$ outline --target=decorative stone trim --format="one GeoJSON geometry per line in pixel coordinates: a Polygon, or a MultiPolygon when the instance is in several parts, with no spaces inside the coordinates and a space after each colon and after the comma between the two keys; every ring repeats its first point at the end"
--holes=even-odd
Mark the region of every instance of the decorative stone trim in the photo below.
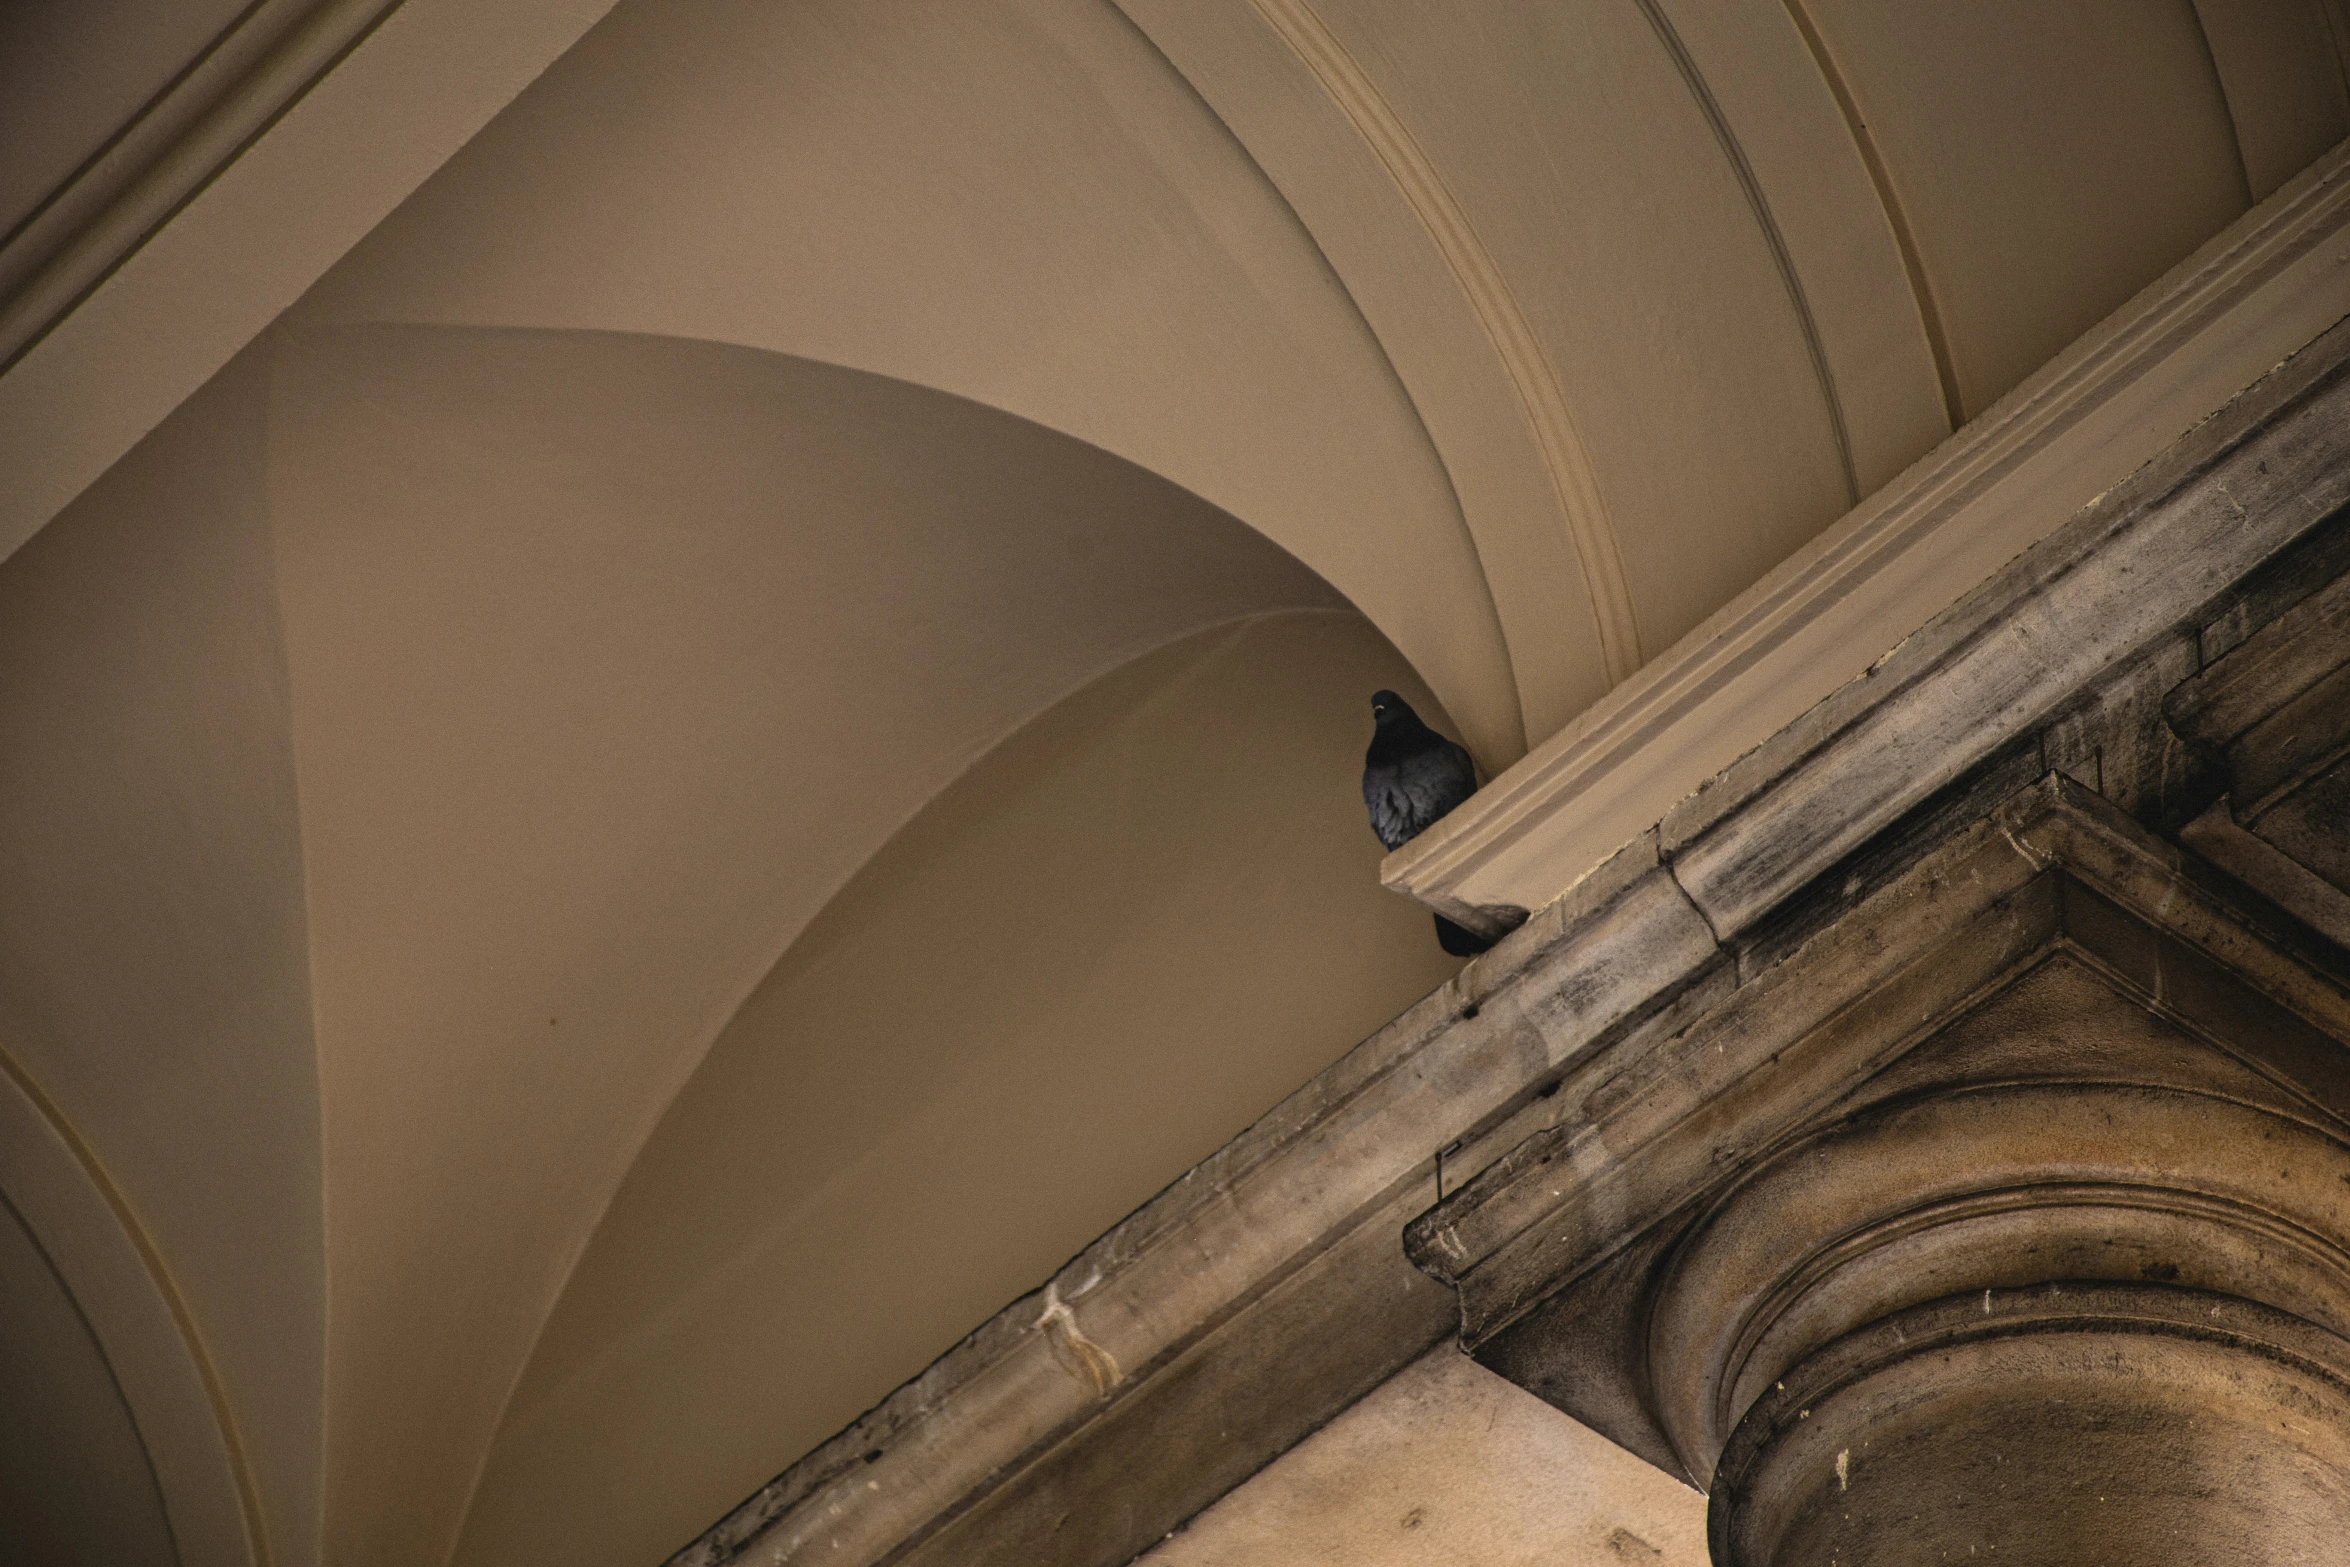
{"type": "Polygon", "coordinates": [[[1707,1491],[1716,1567],[1977,1558],[2322,1560],[2350,1524],[2350,945],[2350,600],[2337,374],[2312,361],[2274,384],[2281,402],[2235,407],[1885,660],[1873,689],[1848,687],[1667,817],[1659,838],[1678,883],[1740,954],[1741,988],[1668,1037],[1595,1052],[1560,1087],[1573,1109],[1523,1139],[1406,1230],[1413,1260],[1460,1293],[1463,1343],[1482,1363],[1707,1491]],[[2096,788],[2058,772],[1997,799],[2035,761],[2088,774],[2096,788]]]}
{"type": "Polygon", "coordinates": [[[1406,1231],[1413,1259],[1461,1291],[1464,1344],[1490,1366],[1702,1487],[1741,1416],[1797,1360],[1878,1316],[1951,1295],[2069,1280],[2162,1278],[2227,1291],[2350,1332],[2350,967],[2350,958],[2073,782],[2053,774],[1940,845],[1674,1039],[1596,1056],[1567,1086],[1581,1112],[1520,1144],[1406,1231]]]}
{"type": "Polygon", "coordinates": [[[1863,705],[1891,650],[1960,598],[2085,505],[2113,514],[2115,485],[2350,309],[2350,146],[2341,147],[2272,196],[1756,584],[1382,865],[1386,885],[1477,929],[1477,910],[1540,907],[1726,767],[1754,786],[1777,774],[1738,759],[1760,743],[1785,751],[1777,730],[1817,725],[1816,703],[1863,705]]]}

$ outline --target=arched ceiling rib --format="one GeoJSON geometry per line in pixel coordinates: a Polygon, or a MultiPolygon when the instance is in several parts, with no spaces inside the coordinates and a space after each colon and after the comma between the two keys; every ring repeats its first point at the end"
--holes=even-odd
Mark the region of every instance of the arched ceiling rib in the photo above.
{"type": "Polygon", "coordinates": [[[2020,3],[1886,6],[1867,0],[1800,0],[1825,42],[1824,68],[1840,76],[1886,166],[1892,197],[1916,237],[1926,285],[1946,333],[1963,412],[1972,416],[2247,207],[2249,199],[2231,120],[2195,9],[2187,0],[2064,7],[2020,3]]]}
{"type": "Polygon", "coordinates": [[[1538,446],[1592,612],[1605,679],[1611,684],[1630,675],[1641,663],[1639,634],[1616,540],[1593,480],[1589,457],[1550,363],[1496,260],[1415,136],[1339,38],[1301,0],[1258,0],[1257,10],[1320,82],[1373,152],[1428,232],[1500,361],[1538,446]]]}
{"type": "MultiPolygon", "coordinates": [[[[1384,339],[1451,460],[1450,425],[1436,411],[1508,334],[1473,328],[1440,345],[1402,318],[1425,308],[1431,283],[1395,276],[1444,224],[1414,189],[1355,182],[1335,203],[1320,185],[1327,158],[1365,157],[1360,121],[1382,105],[1407,128],[1503,279],[1531,340],[1502,347],[1502,360],[1531,356],[1558,383],[1591,471],[1542,441],[1552,491],[1587,496],[1622,563],[1641,656],[1652,656],[1850,503],[1837,434],[1795,303],[1750,198],[1690,82],[1640,7],[1484,8],[1469,27],[1452,14],[1400,3],[1279,0],[1273,15],[1314,17],[1365,86],[1328,64],[1307,77],[1306,96],[1351,107],[1316,132],[1295,80],[1262,54],[1292,47],[1249,0],[1195,9],[1133,0],[1130,8],[1240,132],[1314,229],[1384,339]],[[1198,11],[1245,12],[1221,27],[1198,11]]],[[[1596,697],[1591,670],[1555,660],[1519,674],[1533,736],[1547,735],[1596,697]]],[[[1507,597],[1530,586],[1492,572],[1509,626],[1555,613],[1563,596],[1551,582],[1514,618],[1507,597]]],[[[1507,499],[1516,524],[1573,534],[1555,497],[1531,518],[1522,492],[1507,499]]],[[[1516,398],[1505,417],[1524,427],[1533,398],[1516,398]]],[[[1904,461],[1924,444],[1904,430],[1904,461]]]]}
{"type": "Polygon", "coordinates": [[[2342,52],[2350,43],[2350,8],[2340,0],[2285,0],[2281,3],[2243,3],[2239,0],[2197,0],[2196,13],[2224,91],[2250,193],[2255,202],[2266,198],[2329,148],[2350,126],[2350,81],[2345,80],[2342,52]]]}
{"type": "Polygon", "coordinates": [[[152,1466],[106,1358],[68,1290],[14,1209],[0,1199],[0,1338],[0,1406],[10,1413],[0,1430],[0,1559],[25,1563],[100,1561],[119,1567],[181,1567],[152,1466]]]}

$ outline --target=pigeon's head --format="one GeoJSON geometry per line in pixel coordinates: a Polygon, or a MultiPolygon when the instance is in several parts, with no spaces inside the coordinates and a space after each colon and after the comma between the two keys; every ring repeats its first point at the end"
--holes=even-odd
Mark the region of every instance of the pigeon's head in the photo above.
{"type": "Polygon", "coordinates": [[[1379,690],[1372,695],[1371,704],[1376,723],[1383,727],[1392,722],[1416,716],[1410,705],[1400,696],[1392,690],[1379,690]]]}

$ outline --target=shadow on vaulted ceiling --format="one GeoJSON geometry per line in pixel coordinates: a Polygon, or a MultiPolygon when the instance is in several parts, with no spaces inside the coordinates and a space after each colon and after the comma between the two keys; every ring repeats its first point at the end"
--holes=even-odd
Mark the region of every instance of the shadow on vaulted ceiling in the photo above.
{"type": "Polygon", "coordinates": [[[321,1492],[329,1535],[388,1561],[481,1562],[653,1560],[858,1412],[1450,971],[1418,910],[1382,894],[1353,779],[1376,686],[1427,691],[1384,638],[1319,578],[1244,524],[1115,456],[957,397],[770,352],[622,334],[381,326],[285,331],[250,352],[0,573],[11,755],[46,760],[10,781],[11,1038],[155,1228],[239,1413],[274,1536],[299,1539],[321,1492]],[[284,865],[249,888],[254,928],[293,931],[280,975],[223,981],[210,858],[284,865]],[[97,915],[162,880],[191,894],[155,899],[133,1007],[120,996],[121,935],[97,915]],[[103,1085],[161,1072],[215,1081],[207,1114],[158,1119],[103,1085]],[[277,646],[223,659],[221,617],[277,646]],[[79,867],[93,917],[57,917],[79,867]]]}

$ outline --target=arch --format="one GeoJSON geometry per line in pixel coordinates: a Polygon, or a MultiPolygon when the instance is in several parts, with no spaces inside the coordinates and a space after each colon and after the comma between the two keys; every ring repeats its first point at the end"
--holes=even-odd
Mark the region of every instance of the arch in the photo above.
{"type": "MultiPolygon", "coordinates": [[[[169,1269],[85,1141],[11,1056],[0,1049],[0,1197],[19,1218],[81,1313],[121,1395],[152,1473],[180,1567],[268,1567],[251,1475],[224,1392],[169,1269]]],[[[137,1499],[126,1495],[119,1505],[134,1509],[137,1499]]]]}

